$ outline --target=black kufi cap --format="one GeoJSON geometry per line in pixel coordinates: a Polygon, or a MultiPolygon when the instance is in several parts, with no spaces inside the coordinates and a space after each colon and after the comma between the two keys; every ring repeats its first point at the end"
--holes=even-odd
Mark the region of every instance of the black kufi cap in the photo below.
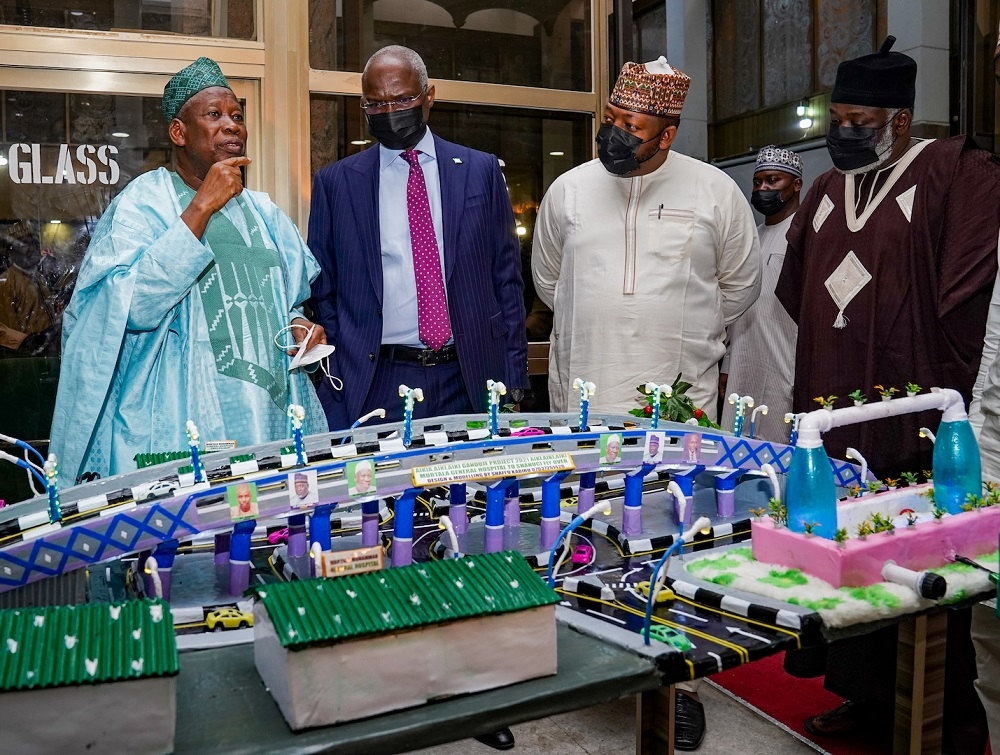
{"type": "Polygon", "coordinates": [[[884,108],[914,108],[917,62],[906,54],[889,51],[897,39],[889,35],[877,53],[842,62],[838,68],[835,85],[831,97],[832,102],[846,104],[884,108]]]}

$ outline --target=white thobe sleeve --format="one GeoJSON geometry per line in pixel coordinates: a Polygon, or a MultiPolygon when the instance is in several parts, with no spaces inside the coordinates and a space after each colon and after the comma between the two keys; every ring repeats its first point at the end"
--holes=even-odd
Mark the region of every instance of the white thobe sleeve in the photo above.
{"type": "Polygon", "coordinates": [[[561,181],[557,180],[546,193],[541,202],[535,225],[532,247],[532,274],[537,295],[549,308],[554,310],[555,291],[559,278],[563,251],[562,216],[564,205],[564,190],[561,181]]]}
{"type": "MultiPolygon", "coordinates": [[[[978,440],[984,423],[984,416],[982,404],[983,393],[1000,344],[1000,277],[998,277],[994,285],[992,298],[990,303],[983,349],[978,376],[973,389],[972,400],[968,410],[969,418],[978,440]]],[[[997,414],[1000,407],[990,407],[990,414],[997,414]]]]}
{"type": "Polygon", "coordinates": [[[760,244],[756,228],[756,224],[749,205],[734,183],[728,198],[721,198],[720,207],[722,222],[720,229],[720,244],[717,250],[717,273],[719,286],[722,296],[722,310],[725,324],[729,325],[748,309],[759,296],[761,283],[761,261],[760,244]]]}

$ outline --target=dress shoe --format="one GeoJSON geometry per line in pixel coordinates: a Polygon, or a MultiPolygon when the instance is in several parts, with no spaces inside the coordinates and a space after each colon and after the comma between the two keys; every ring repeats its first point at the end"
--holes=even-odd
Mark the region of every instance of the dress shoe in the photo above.
{"type": "Polygon", "coordinates": [[[509,727],[504,727],[499,730],[490,734],[475,737],[476,740],[494,749],[501,750],[507,750],[512,749],[515,745],[514,737],[509,727]]]}
{"type": "Polygon", "coordinates": [[[700,747],[705,735],[706,723],[704,708],[701,702],[693,696],[678,689],[675,695],[675,721],[674,746],[676,750],[685,751],[692,751],[700,747]]]}
{"type": "Polygon", "coordinates": [[[862,707],[851,701],[845,701],[841,706],[806,719],[803,723],[805,729],[809,734],[822,736],[835,737],[851,734],[859,730],[865,723],[866,718],[862,707]]]}

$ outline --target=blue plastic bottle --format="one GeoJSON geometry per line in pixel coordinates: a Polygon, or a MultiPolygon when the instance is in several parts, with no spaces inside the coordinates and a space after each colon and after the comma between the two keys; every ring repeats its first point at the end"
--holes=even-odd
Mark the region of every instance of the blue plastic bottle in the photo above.
{"type": "Polygon", "coordinates": [[[788,517],[788,528],[793,531],[805,532],[804,524],[809,523],[814,534],[832,540],[837,529],[836,492],[831,465],[824,447],[820,444],[815,447],[797,446],[794,450],[787,477],[785,497],[788,517]]]}
{"type": "Polygon", "coordinates": [[[934,444],[933,459],[933,480],[936,505],[945,509],[951,514],[961,513],[961,508],[970,494],[978,496],[982,494],[982,474],[979,448],[972,428],[967,418],[953,421],[942,421],[939,426],[934,444]]]}

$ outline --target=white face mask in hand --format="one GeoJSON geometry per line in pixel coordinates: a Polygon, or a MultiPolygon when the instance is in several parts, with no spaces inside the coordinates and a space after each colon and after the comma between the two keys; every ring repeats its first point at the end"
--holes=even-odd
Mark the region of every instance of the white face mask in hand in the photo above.
{"type": "Polygon", "coordinates": [[[317,344],[307,351],[301,348],[301,344],[307,343],[312,334],[315,325],[309,328],[303,325],[292,324],[280,330],[274,338],[275,346],[284,352],[294,349],[296,353],[288,367],[289,371],[299,368],[304,368],[313,364],[318,364],[319,368],[330,382],[334,389],[338,391],[344,389],[341,379],[330,374],[329,367],[329,356],[335,352],[335,346],[328,344],[317,344]],[[308,330],[301,343],[285,345],[281,344],[278,339],[286,331],[290,331],[294,328],[308,330]]]}

